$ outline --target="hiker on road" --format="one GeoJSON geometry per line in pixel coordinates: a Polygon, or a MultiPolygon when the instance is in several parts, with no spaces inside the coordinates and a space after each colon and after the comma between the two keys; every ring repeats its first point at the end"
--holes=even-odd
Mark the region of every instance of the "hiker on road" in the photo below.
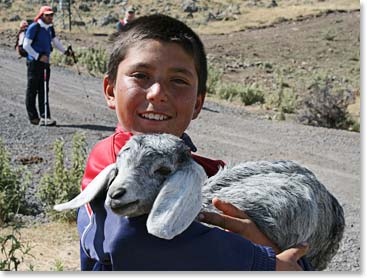
{"type": "Polygon", "coordinates": [[[50,72],[50,64],[49,62],[52,49],[52,45],[65,55],[70,56],[69,51],[64,48],[60,41],[56,36],[52,23],[54,13],[51,7],[47,6],[42,6],[38,14],[35,18],[33,23],[28,28],[25,37],[23,45],[28,54],[27,59],[27,78],[28,80],[26,92],[26,107],[30,123],[36,125],[56,125],[56,121],[51,118],[48,99],[50,72]],[[36,98],[38,94],[38,99],[39,115],[36,108],[36,98]]]}
{"type": "Polygon", "coordinates": [[[132,21],[135,19],[135,8],[131,6],[126,9],[124,18],[119,20],[117,24],[116,25],[117,31],[120,32],[123,26],[132,21]]]}

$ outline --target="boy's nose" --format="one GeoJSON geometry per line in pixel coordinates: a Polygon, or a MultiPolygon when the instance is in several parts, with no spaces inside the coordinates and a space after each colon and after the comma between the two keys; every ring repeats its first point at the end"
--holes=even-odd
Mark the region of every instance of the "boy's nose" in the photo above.
{"type": "Polygon", "coordinates": [[[162,102],[167,101],[167,96],[166,91],[164,87],[161,83],[157,82],[153,83],[148,90],[147,95],[147,99],[150,101],[162,102]]]}

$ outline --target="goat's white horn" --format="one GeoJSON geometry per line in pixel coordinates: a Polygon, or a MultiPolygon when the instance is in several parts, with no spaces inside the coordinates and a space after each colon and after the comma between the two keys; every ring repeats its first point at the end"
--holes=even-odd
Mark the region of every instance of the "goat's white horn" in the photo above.
{"type": "Polygon", "coordinates": [[[93,200],[103,188],[105,188],[111,179],[111,175],[112,171],[114,171],[116,167],[115,163],[108,166],[98,174],[82,192],[73,199],[68,202],[56,205],[53,208],[58,211],[77,208],[93,200]]]}

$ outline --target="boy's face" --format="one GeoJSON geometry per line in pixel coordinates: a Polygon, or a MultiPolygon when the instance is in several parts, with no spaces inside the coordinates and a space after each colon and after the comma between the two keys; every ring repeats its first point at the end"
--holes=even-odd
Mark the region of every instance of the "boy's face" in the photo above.
{"type": "Polygon", "coordinates": [[[198,78],[193,59],[178,44],[161,42],[156,40],[145,40],[138,44],[130,47],[124,60],[119,64],[115,86],[108,83],[108,75],[104,80],[104,86],[105,96],[109,107],[116,110],[117,117],[124,130],[134,134],[143,133],[169,133],[180,137],[192,120],[196,118],[201,110],[204,99],[203,95],[197,95],[198,83],[198,78]]]}

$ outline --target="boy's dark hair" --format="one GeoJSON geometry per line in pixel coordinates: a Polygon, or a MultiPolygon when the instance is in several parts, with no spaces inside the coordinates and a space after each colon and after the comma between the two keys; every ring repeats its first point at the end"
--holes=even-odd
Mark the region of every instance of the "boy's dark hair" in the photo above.
{"type": "Polygon", "coordinates": [[[107,74],[111,83],[115,84],[117,76],[117,70],[120,63],[125,57],[128,49],[136,43],[148,39],[152,39],[159,40],[163,42],[171,42],[176,43],[182,47],[186,53],[193,57],[193,58],[198,76],[198,95],[205,94],[206,90],[207,72],[207,62],[204,47],[199,37],[194,31],[181,21],[165,15],[159,14],[143,16],[123,26],[122,30],[117,34],[115,34],[114,46],[107,67],[107,74]]]}

